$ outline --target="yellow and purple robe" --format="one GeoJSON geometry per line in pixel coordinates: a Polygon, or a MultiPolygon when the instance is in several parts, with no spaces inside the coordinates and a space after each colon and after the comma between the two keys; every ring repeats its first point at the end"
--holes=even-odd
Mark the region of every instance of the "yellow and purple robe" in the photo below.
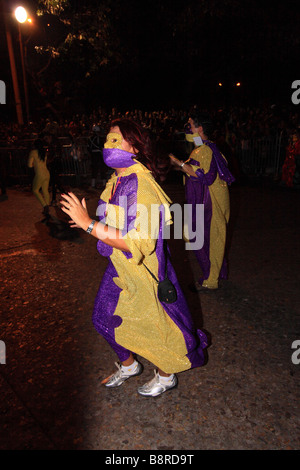
{"type": "Polygon", "coordinates": [[[202,331],[195,329],[185,298],[181,290],[174,270],[168,256],[167,264],[168,276],[177,289],[177,300],[172,305],[160,302],[157,295],[158,284],[151,276],[145,266],[160,280],[164,280],[165,268],[165,257],[163,247],[163,226],[171,223],[169,207],[171,201],[156,182],[148,169],[137,162],[119,175],[113,174],[101,196],[98,206],[99,221],[122,231],[122,236],[131,252],[126,252],[110,247],[99,239],[97,246],[99,253],[110,258],[96,297],[93,315],[93,322],[96,329],[111,345],[121,362],[125,361],[131,353],[144,357],[166,373],[174,373],[203,365],[205,361],[204,351],[207,346],[207,337],[202,331]]]}
{"type": "Polygon", "coordinates": [[[199,281],[202,286],[213,289],[218,288],[218,279],[227,279],[227,265],[224,257],[226,238],[226,230],[229,219],[230,211],[230,207],[228,185],[235,180],[227,168],[227,162],[214,143],[209,141],[203,141],[204,145],[199,146],[193,150],[188,161],[197,176],[186,176],[185,183],[186,201],[193,206],[192,217],[192,229],[195,234],[196,229],[195,208],[196,204],[204,204],[204,243],[202,248],[194,251],[202,271],[203,275],[199,281]]]}

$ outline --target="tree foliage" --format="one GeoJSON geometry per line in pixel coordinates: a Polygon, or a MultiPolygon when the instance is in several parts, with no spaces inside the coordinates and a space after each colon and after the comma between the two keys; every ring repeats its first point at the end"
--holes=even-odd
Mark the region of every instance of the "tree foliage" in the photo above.
{"type": "Polygon", "coordinates": [[[118,39],[114,31],[113,25],[110,16],[111,10],[110,1],[100,2],[72,2],[68,0],[40,0],[37,11],[38,16],[47,16],[51,15],[56,17],[63,27],[64,35],[56,45],[50,44],[40,46],[39,51],[43,53],[49,53],[55,58],[59,58],[63,61],[74,63],[84,67],[84,74],[87,76],[95,72],[100,67],[109,63],[120,59],[118,39]]]}
{"type": "Polygon", "coordinates": [[[137,102],[148,99],[150,103],[160,102],[168,95],[175,101],[177,97],[184,101],[190,97],[214,93],[214,84],[221,80],[230,82],[243,80],[255,88],[264,79],[267,85],[279,71],[293,71],[294,58],[299,50],[299,41],[296,0],[287,0],[284,4],[268,0],[253,0],[249,2],[238,0],[150,0],[103,0],[96,2],[89,0],[41,0],[36,4],[40,21],[44,26],[44,34],[36,44],[35,53],[39,52],[40,62],[33,61],[30,69],[44,90],[59,81],[66,97],[83,96],[95,103],[102,100],[105,92],[109,102],[113,99],[120,101],[123,96],[134,105],[134,96],[137,102]],[[53,29],[46,26],[53,23],[53,29]]]}
{"type": "Polygon", "coordinates": [[[77,2],[66,0],[40,0],[36,8],[37,20],[39,27],[39,35],[34,38],[34,49],[28,57],[28,70],[32,77],[32,80],[43,99],[51,103],[51,107],[55,109],[55,103],[58,93],[60,100],[62,94],[71,98],[82,94],[89,85],[91,79],[98,76],[101,71],[108,67],[112,68],[121,62],[121,50],[117,35],[115,31],[111,17],[111,1],[109,0],[97,3],[89,1],[77,2]]]}

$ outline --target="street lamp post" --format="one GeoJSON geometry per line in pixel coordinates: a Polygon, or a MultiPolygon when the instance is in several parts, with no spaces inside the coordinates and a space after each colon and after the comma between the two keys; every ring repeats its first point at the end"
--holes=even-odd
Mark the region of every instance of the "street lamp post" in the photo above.
{"type": "Polygon", "coordinates": [[[18,80],[16,67],[13,47],[11,34],[6,15],[7,10],[7,6],[5,0],[2,0],[1,4],[3,11],[3,15],[6,35],[8,50],[11,70],[13,87],[15,99],[16,112],[18,124],[23,125],[23,120],[22,105],[20,96],[18,80]]]}
{"type": "Polygon", "coordinates": [[[27,124],[29,121],[29,99],[28,95],[27,78],[25,66],[24,55],[24,50],[22,36],[21,27],[21,23],[24,23],[27,19],[27,14],[26,10],[22,7],[17,7],[15,11],[15,16],[18,22],[19,35],[19,39],[20,53],[22,69],[23,79],[24,92],[25,100],[26,115],[27,119],[27,124]]]}

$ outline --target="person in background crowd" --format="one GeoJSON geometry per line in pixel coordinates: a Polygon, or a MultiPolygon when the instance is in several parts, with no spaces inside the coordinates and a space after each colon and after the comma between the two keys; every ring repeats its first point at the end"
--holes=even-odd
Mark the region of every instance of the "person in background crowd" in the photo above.
{"type": "Polygon", "coordinates": [[[300,185],[300,134],[298,130],[293,130],[290,136],[290,141],[287,147],[286,152],[286,157],[282,169],[282,181],[287,185],[285,186],[291,187],[300,185]]]}
{"type": "Polygon", "coordinates": [[[227,265],[225,257],[226,230],[229,219],[230,209],[228,185],[234,181],[234,177],[227,168],[227,163],[224,157],[217,148],[216,144],[208,139],[212,131],[212,122],[208,116],[195,112],[189,119],[190,131],[187,135],[187,140],[194,142],[195,148],[186,162],[180,161],[170,154],[171,161],[186,174],[185,183],[186,199],[187,203],[192,205],[192,231],[200,230],[196,226],[196,205],[204,204],[204,243],[202,248],[194,251],[202,271],[202,277],[192,286],[192,290],[201,291],[206,291],[219,288],[219,279],[227,279],[227,265]]]}
{"type": "Polygon", "coordinates": [[[299,187],[300,185],[300,132],[298,128],[294,133],[293,136],[293,142],[295,150],[295,167],[294,182],[294,186],[299,187]]]}
{"type": "Polygon", "coordinates": [[[47,158],[45,146],[45,142],[41,139],[37,139],[34,143],[34,147],[29,154],[28,163],[29,168],[34,168],[35,174],[33,181],[32,188],[33,193],[36,197],[42,206],[44,215],[48,216],[49,212],[49,205],[50,201],[49,188],[50,175],[49,171],[47,167],[47,158]]]}
{"type": "MultiPolygon", "coordinates": [[[[100,135],[100,127],[97,125],[93,125],[92,131],[92,135],[88,138],[88,150],[91,156],[91,175],[92,173],[91,187],[94,188],[96,187],[96,182],[99,171],[101,169],[103,170],[102,160],[102,155],[103,141],[100,135]]],[[[100,177],[103,178],[103,176],[101,173],[100,177]]]]}
{"type": "Polygon", "coordinates": [[[112,122],[103,153],[105,163],[115,170],[101,196],[98,207],[99,223],[91,219],[87,211],[84,199],[80,202],[74,194],[63,195],[62,210],[71,217],[73,226],[79,227],[98,238],[97,246],[99,253],[109,258],[109,263],[101,283],[94,306],[93,320],[95,328],[109,343],[119,358],[118,370],[102,382],[107,387],[118,387],[128,379],[141,373],[143,368],[136,355],[142,356],[154,364],[158,369],[153,379],[137,389],[141,396],[157,396],[177,386],[176,373],[204,365],[207,340],[205,333],[195,329],[186,301],[180,287],[169,257],[165,252],[163,234],[164,226],[171,223],[171,216],[169,208],[170,201],[154,178],[160,172],[156,165],[156,157],[152,151],[152,143],[145,129],[128,119],[118,119],[112,122]],[[177,289],[177,300],[173,303],[167,303],[159,300],[157,283],[148,270],[159,280],[165,279],[166,262],[169,278],[177,289]]]}

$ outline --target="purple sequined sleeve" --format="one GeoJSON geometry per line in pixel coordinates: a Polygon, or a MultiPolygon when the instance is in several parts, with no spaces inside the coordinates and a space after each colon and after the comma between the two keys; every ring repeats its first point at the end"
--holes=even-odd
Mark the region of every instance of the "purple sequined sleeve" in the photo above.
{"type": "Polygon", "coordinates": [[[197,177],[200,182],[208,186],[212,185],[214,182],[217,176],[217,167],[216,163],[214,159],[212,159],[209,171],[206,173],[204,173],[203,169],[199,168],[200,169],[196,170],[197,177]]]}

